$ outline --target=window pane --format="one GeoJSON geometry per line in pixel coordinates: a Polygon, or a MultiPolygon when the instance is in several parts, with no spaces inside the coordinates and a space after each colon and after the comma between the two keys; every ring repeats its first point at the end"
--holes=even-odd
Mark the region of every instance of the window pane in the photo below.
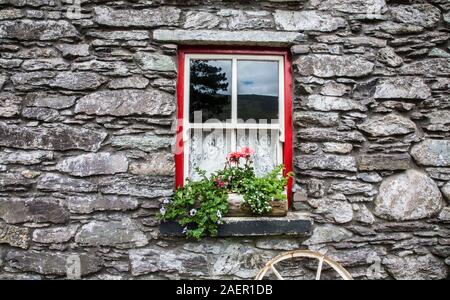
{"type": "Polygon", "coordinates": [[[237,145],[239,150],[243,147],[249,147],[255,150],[254,163],[255,172],[257,176],[264,176],[275,168],[279,164],[278,160],[279,142],[279,130],[265,130],[260,129],[256,130],[237,130],[237,145]]]}
{"type": "Polygon", "coordinates": [[[200,178],[195,169],[199,168],[206,171],[208,175],[215,171],[223,169],[225,165],[227,156],[231,150],[230,148],[231,130],[215,130],[192,130],[191,133],[190,148],[189,171],[189,178],[193,180],[199,180],[200,178]]]}
{"type": "Polygon", "coordinates": [[[245,122],[250,119],[255,119],[258,123],[260,119],[265,119],[269,125],[271,120],[278,119],[279,115],[279,63],[275,61],[250,61],[238,60],[238,106],[237,104],[238,119],[245,122]]]}
{"type": "Polygon", "coordinates": [[[215,119],[222,122],[231,118],[231,92],[232,60],[191,60],[190,71],[190,123],[203,123],[208,120],[215,119]],[[201,112],[201,117],[198,116],[201,112]]]}

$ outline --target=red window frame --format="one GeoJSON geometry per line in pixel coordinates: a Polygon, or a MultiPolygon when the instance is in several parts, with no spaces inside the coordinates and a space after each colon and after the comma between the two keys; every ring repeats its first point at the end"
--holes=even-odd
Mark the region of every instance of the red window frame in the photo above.
{"type": "MultiPolygon", "coordinates": [[[[291,56],[289,50],[279,48],[257,47],[233,47],[203,46],[179,46],[178,51],[178,69],[177,92],[177,118],[178,122],[177,127],[177,136],[182,136],[183,132],[184,102],[185,62],[186,54],[218,54],[241,55],[271,55],[284,57],[284,77],[285,105],[284,109],[285,131],[285,139],[283,153],[283,163],[285,167],[285,175],[293,170],[293,139],[292,100],[293,96],[292,91],[293,86],[292,73],[292,67],[291,56]]],[[[177,140],[177,146],[178,150],[175,155],[176,186],[181,188],[184,184],[184,151],[183,138],[177,140]]],[[[287,191],[289,205],[291,208],[292,200],[292,194],[293,180],[291,177],[288,182],[287,191]]]]}

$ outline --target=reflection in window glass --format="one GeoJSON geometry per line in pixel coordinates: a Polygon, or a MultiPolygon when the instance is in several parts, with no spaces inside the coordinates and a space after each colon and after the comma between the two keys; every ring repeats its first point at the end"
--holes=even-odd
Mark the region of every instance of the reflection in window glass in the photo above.
{"type": "Polygon", "coordinates": [[[245,121],[252,119],[258,121],[262,119],[266,120],[269,125],[271,120],[278,119],[279,115],[279,63],[275,61],[250,61],[238,60],[238,103],[237,107],[238,119],[245,121]]]}
{"type": "Polygon", "coordinates": [[[231,92],[232,60],[191,60],[190,71],[190,123],[203,123],[208,120],[213,119],[224,121],[231,118],[231,92]],[[198,121],[194,114],[198,114],[200,111],[202,116],[198,121]]]}

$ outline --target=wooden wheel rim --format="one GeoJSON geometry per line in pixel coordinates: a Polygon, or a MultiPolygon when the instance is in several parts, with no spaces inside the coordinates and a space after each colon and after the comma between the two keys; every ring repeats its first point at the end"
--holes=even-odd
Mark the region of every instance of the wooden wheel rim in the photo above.
{"type": "Polygon", "coordinates": [[[268,271],[272,270],[277,278],[281,280],[285,280],[284,279],[274,266],[278,263],[290,259],[303,257],[304,258],[311,258],[319,260],[318,268],[316,274],[316,280],[320,280],[321,273],[324,262],[333,269],[345,280],[353,280],[351,274],[346,270],[337,262],[319,253],[308,250],[297,250],[280,254],[276,257],[267,263],[264,268],[260,270],[255,279],[256,280],[262,280],[268,271]]]}

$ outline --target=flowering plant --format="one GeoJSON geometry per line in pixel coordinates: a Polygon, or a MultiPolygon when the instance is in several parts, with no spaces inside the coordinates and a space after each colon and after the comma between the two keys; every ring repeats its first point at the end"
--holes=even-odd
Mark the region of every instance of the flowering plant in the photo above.
{"type": "Polygon", "coordinates": [[[291,173],[286,177],[280,176],[283,169],[282,165],[277,167],[270,173],[262,177],[257,177],[252,164],[252,157],[256,152],[247,146],[237,152],[233,152],[228,155],[224,169],[213,173],[208,177],[205,171],[197,169],[197,173],[201,175],[201,180],[197,181],[187,180],[185,186],[177,189],[171,201],[166,201],[160,211],[158,216],[160,220],[169,221],[176,221],[184,228],[183,233],[190,237],[198,239],[207,235],[214,236],[218,235],[218,226],[222,223],[222,219],[229,211],[228,194],[235,193],[243,195],[243,203],[254,215],[263,215],[269,213],[272,209],[270,201],[286,201],[285,188],[291,173]]]}

